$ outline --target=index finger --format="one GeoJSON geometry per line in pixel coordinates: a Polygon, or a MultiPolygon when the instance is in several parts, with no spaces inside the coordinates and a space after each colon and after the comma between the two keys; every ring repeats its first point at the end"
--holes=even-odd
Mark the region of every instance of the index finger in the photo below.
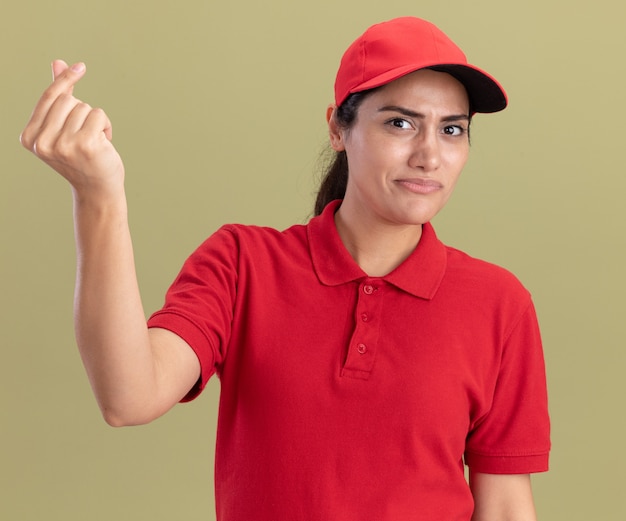
{"type": "Polygon", "coordinates": [[[86,70],[85,63],[79,62],[67,68],[55,77],[53,81],[50,85],[44,92],[35,107],[27,126],[37,128],[41,126],[51,106],[61,94],[72,94],[74,86],[83,76],[86,70]]]}

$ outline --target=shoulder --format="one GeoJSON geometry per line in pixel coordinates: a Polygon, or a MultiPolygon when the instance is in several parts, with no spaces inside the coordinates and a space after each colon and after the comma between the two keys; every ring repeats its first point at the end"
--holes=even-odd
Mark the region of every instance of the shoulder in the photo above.
{"type": "Polygon", "coordinates": [[[295,225],[283,230],[263,226],[238,224],[225,224],[206,240],[206,242],[223,241],[234,243],[240,248],[245,250],[249,249],[260,248],[264,249],[278,247],[285,248],[290,247],[294,247],[306,241],[306,225],[295,225]]]}
{"type": "Polygon", "coordinates": [[[456,302],[469,313],[487,317],[509,317],[504,320],[510,323],[514,323],[532,307],[532,298],[530,292],[512,272],[501,266],[471,256],[464,252],[446,245],[447,263],[446,272],[439,290],[456,302]]]}
{"type": "Polygon", "coordinates": [[[501,344],[516,331],[523,336],[537,329],[537,319],[531,293],[513,273],[504,267],[473,257],[462,251],[446,246],[447,256],[446,274],[443,279],[438,294],[442,301],[452,305],[457,312],[478,327],[485,328],[498,336],[501,344]]]}
{"type": "Polygon", "coordinates": [[[213,233],[197,248],[191,257],[198,259],[213,257],[229,259],[231,264],[239,264],[246,261],[259,264],[263,261],[275,262],[284,257],[293,257],[299,254],[306,255],[308,251],[308,244],[305,225],[294,225],[284,230],[278,230],[274,228],[254,225],[236,224],[225,224],[213,233]]]}
{"type": "Polygon", "coordinates": [[[472,256],[460,250],[449,246],[445,246],[447,257],[447,275],[459,281],[463,281],[478,288],[506,290],[523,295],[528,295],[529,293],[517,276],[507,269],[503,267],[487,261],[472,256]]]}
{"type": "Polygon", "coordinates": [[[275,241],[283,241],[296,240],[301,236],[306,236],[306,225],[300,224],[296,224],[282,230],[266,226],[231,223],[220,227],[214,234],[229,234],[237,240],[244,241],[256,241],[260,242],[275,241]]]}

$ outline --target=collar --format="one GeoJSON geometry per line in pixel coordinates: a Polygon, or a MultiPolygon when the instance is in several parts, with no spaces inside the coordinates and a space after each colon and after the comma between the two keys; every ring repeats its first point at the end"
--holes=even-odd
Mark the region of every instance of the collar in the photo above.
{"type": "MultiPolygon", "coordinates": [[[[321,215],[314,217],[307,226],[307,231],[314,270],[321,283],[330,286],[335,286],[369,277],[356,263],[342,243],[334,221],[334,215],[341,203],[340,199],[328,204],[321,215]]],[[[445,245],[439,241],[431,224],[427,223],[422,226],[422,235],[416,248],[402,264],[381,279],[415,296],[427,299],[433,299],[446,271],[447,251],[445,245]]]]}

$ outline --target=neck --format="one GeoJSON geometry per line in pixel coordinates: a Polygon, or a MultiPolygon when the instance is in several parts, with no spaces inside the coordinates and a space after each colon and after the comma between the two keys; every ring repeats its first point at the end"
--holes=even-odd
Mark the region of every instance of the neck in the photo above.
{"type": "Polygon", "coordinates": [[[396,268],[413,252],[421,237],[422,225],[404,225],[373,223],[361,218],[351,216],[340,207],[335,216],[335,222],[340,237],[344,245],[355,261],[366,274],[372,277],[381,277],[386,275],[396,268]]]}

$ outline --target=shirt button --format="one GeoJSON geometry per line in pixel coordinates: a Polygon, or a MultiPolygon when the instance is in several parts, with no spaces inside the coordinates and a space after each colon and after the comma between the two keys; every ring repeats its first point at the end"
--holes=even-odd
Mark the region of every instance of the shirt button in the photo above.
{"type": "Polygon", "coordinates": [[[374,292],[374,288],[372,285],[366,284],[365,286],[364,284],[363,290],[365,294],[370,295],[374,292]]]}
{"type": "Polygon", "coordinates": [[[365,354],[367,350],[367,346],[366,345],[362,343],[357,345],[357,349],[360,354],[365,354]]]}
{"type": "Polygon", "coordinates": [[[370,318],[368,314],[366,313],[362,313],[361,316],[361,318],[363,322],[367,322],[370,318]]]}

